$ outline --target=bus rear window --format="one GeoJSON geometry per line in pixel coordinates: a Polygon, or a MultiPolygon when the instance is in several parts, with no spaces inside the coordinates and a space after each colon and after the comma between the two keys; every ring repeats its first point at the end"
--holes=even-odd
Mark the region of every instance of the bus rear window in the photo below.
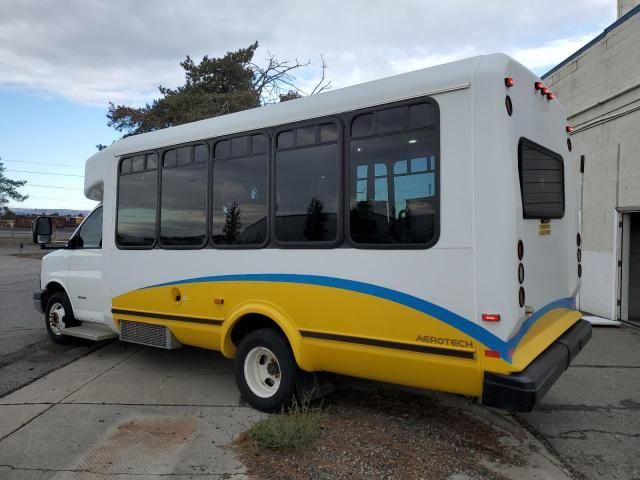
{"type": "Polygon", "coordinates": [[[519,142],[519,172],[523,211],[523,218],[528,219],[555,219],[563,217],[565,208],[564,189],[564,168],[562,156],[524,138],[519,142]]]}

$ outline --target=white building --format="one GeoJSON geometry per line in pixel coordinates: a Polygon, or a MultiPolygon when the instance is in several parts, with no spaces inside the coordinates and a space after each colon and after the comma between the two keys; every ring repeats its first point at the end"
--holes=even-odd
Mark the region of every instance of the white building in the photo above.
{"type": "Polygon", "coordinates": [[[597,37],[543,76],[543,80],[557,96],[567,111],[569,125],[574,128],[571,138],[574,150],[584,160],[582,229],[583,235],[583,278],[580,310],[609,319],[640,320],[640,0],[618,0],[618,19],[597,37]]]}

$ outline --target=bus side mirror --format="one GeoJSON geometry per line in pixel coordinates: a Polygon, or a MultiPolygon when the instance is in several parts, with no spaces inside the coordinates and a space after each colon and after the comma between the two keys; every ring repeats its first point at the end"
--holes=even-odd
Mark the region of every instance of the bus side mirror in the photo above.
{"type": "Polygon", "coordinates": [[[52,233],[52,221],[50,217],[40,216],[35,218],[32,224],[32,238],[33,242],[38,244],[43,245],[51,243],[52,233]]]}

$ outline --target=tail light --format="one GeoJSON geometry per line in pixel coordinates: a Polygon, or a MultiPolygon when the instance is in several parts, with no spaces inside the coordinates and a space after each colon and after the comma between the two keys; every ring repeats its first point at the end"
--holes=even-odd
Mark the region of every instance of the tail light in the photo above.
{"type": "Polygon", "coordinates": [[[504,83],[507,88],[510,88],[514,86],[515,85],[514,81],[512,77],[507,77],[504,79],[504,83]]]}
{"type": "Polygon", "coordinates": [[[494,322],[499,322],[501,318],[500,314],[492,313],[494,314],[487,313],[483,313],[481,317],[483,321],[494,322]]]}

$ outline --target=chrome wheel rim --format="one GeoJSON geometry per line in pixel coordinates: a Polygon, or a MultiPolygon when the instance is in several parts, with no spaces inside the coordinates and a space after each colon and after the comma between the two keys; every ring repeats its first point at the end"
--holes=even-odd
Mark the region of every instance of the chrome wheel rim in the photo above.
{"type": "Polygon", "coordinates": [[[261,346],[252,348],[245,358],[244,365],[244,374],[246,382],[250,390],[257,396],[261,398],[270,398],[278,391],[281,380],[281,370],[277,358],[270,349],[261,346]]]}
{"type": "Polygon", "coordinates": [[[63,335],[61,331],[64,327],[63,320],[65,316],[65,311],[64,307],[60,302],[54,303],[49,311],[48,318],[48,323],[51,330],[54,335],[58,336],[63,335]]]}

